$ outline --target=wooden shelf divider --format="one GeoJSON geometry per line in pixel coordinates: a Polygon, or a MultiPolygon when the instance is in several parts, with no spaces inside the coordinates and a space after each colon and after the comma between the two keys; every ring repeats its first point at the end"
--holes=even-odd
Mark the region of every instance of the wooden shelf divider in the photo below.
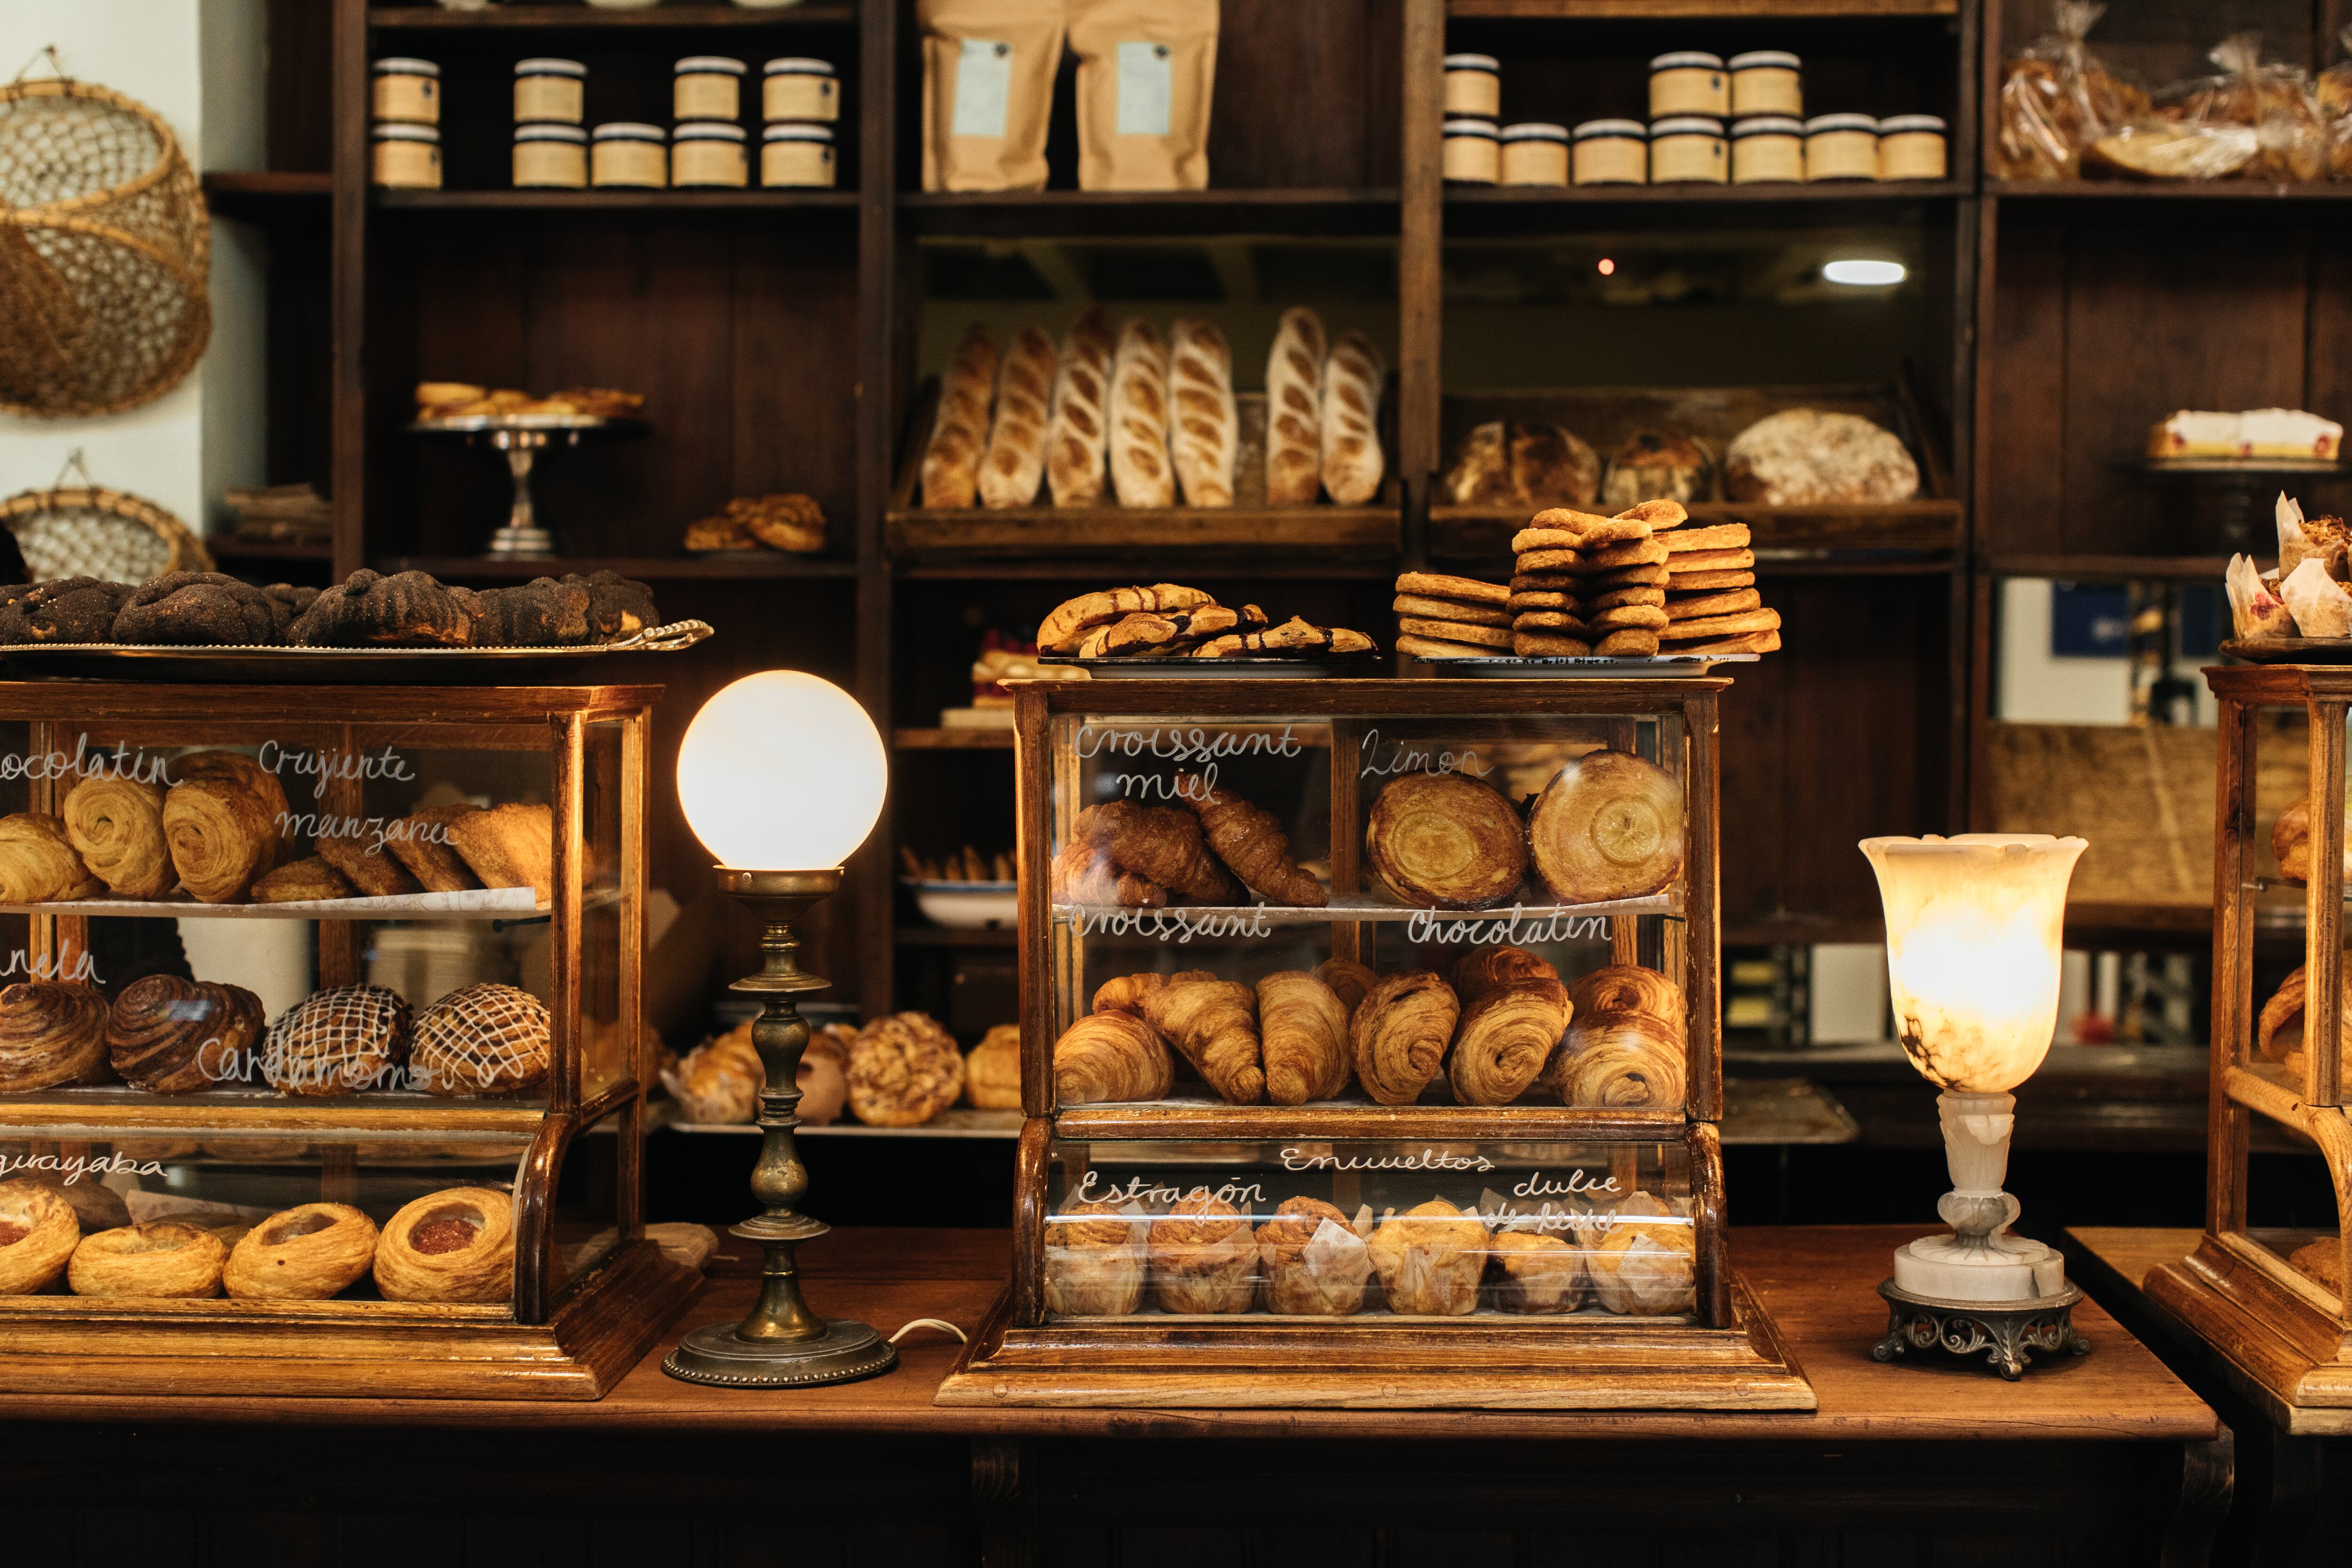
{"type": "Polygon", "coordinates": [[[1013,730],[1009,725],[1001,729],[986,728],[898,728],[893,731],[893,746],[899,750],[950,751],[1010,751],[1013,747],[1013,730]]]}
{"type": "Polygon", "coordinates": [[[422,571],[446,581],[462,582],[471,579],[525,580],[541,576],[611,571],[625,576],[650,581],[684,581],[787,580],[795,578],[844,579],[856,576],[856,563],[839,558],[797,556],[778,552],[710,556],[639,557],[390,557],[376,563],[383,572],[422,571]]]}
{"type": "Polygon", "coordinates": [[[1394,507],[1129,508],[909,509],[887,514],[888,550],[895,560],[942,555],[1128,559],[1142,553],[1159,557],[1197,550],[1255,554],[1395,553],[1400,547],[1401,513],[1394,507]]]}
{"type": "Polygon", "coordinates": [[[607,29],[628,31],[717,28],[742,29],[854,26],[859,18],[857,4],[816,0],[794,5],[759,8],[714,4],[657,5],[636,10],[608,9],[584,5],[500,5],[476,10],[448,10],[429,3],[371,7],[367,13],[367,26],[377,30],[487,33],[509,30],[607,29]]]}
{"type": "Polygon", "coordinates": [[[1591,19],[1695,19],[1698,20],[1950,16],[1958,11],[1958,0],[1446,0],[1449,18],[1567,21],[1591,19]]]}

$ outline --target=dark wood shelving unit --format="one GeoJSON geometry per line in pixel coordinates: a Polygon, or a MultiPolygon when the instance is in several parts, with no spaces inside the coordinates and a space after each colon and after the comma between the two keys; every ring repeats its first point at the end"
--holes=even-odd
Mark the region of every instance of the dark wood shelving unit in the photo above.
{"type": "Polygon", "coordinates": [[[834,581],[855,578],[857,569],[855,561],[772,552],[731,554],[713,556],[506,558],[470,556],[384,557],[374,563],[380,572],[420,570],[447,581],[488,580],[525,580],[552,573],[608,571],[651,582],[770,582],[805,579],[834,581]]]}
{"type": "Polygon", "coordinates": [[[1450,18],[1541,21],[1626,20],[1721,20],[1730,18],[1867,18],[1957,16],[1958,0],[1446,0],[1446,14],[1450,18]]]}
{"type": "Polygon", "coordinates": [[[656,213],[681,210],[737,210],[754,212],[784,209],[829,209],[848,214],[860,205],[855,191],[781,189],[591,189],[582,190],[379,190],[370,193],[373,205],[390,211],[531,212],[535,211],[656,213]]]}
{"type": "Polygon", "coordinates": [[[446,10],[427,4],[369,8],[365,20],[371,27],[390,32],[538,32],[553,29],[610,30],[628,34],[662,31],[719,29],[737,31],[785,28],[852,27],[857,24],[860,5],[848,3],[805,3],[801,5],[761,9],[724,5],[659,5],[638,10],[604,9],[585,5],[500,5],[475,11],[446,10]]]}
{"type": "Polygon", "coordinates": [[[1986,180],[1982,193],[1988,196],[2039,202],[2107,201],[2336,202],[2352,199],[2352,184],[2270,182],[2243,179],[2200,181],[2137,181],[2127,179],[1986,180]]]}
{"type": "Polygon", "coordinates": [[[1614,184],[1522,186],[1450,184],[1444,189],[1447,205],[1468,206],[1542,206],[1555,205],[1721,205],[1737,207],[1759,205],[1875,203],[1951,199],[1973,195],[1973,186],[1961,181],[1832,181],[1814,183],[1614,184]]]}
{"type": "Polygon", "coordinates": [[[895,748],[903,751],[1010,751],[1013,747],[1013,731],[1009,725],[1001,729],[900,728],[893,731],[892,742],[895,748]]]}

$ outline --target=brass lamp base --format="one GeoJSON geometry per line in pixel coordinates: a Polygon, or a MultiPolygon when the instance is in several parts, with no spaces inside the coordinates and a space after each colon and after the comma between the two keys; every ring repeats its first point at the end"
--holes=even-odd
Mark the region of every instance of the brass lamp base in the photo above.
{"type": "Polygon", "coordinates": [[[734,1324],[709,1325],[688,1333],[663,1363],[664,1373],[681,1381],[719,1386],[755,1387],[808,1386],[852,1381],[890,1371],[897,1365],[897,1352],[871,1326],[847,1320],[823,1320],[825,1331],[820,1339],[792,1344],[744,1340],[734,1324]]]}
{"type": "Polygon", "coordinates": [[[1889,1279],[1878,1286],[1878,1293],[1890,1304],[1888,1332],[1872,1350],[1873,1360],[1886,1363],[1909,1351],[1933,1352],[1967,1359],[1979,1354],[2007,1380],[2017,1381],[2032,1363],[2032,1352],[2085,1354],[2093,1347],[2071,1323],[2071,1309],[2084,1297],[2080,1288],[2069,1286],[2056,1294],[2009,1301],[1949,1300],[1914,1295],[1889,1279]]]}

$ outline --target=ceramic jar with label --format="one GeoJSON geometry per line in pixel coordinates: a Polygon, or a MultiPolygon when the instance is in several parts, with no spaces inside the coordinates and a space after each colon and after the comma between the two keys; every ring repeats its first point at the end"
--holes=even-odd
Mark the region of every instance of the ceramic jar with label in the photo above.
{"type": "Polygon", "coordinates": [[[670,135],[670,184],[674,187],[745,187],[748,184],[748,165],[745,132],[741,126],[725,122],[699,121],[677,124],[670,135]]]}
{"type": "Polygon", "coordinates": [[[1836,113],[1812,117],[1804,122],[1806,143],[1806,178],[1809,182],[1841,179],[1874,180],[1878,178],[1878,121],[1871,116],[1855,113],[1836,113]]]}
{"type": "Polygon", "coordinates": [[[747,70],[743,60],[714,56],[694,56],[677,59],[674,68],[673,118],[679,121],[734,121],[740,117],[741,80],[747,70]]]}
{"type": "Polygon", "coordinates": [[[1495,57],[1472,53],[1449,54],[1444,58],[1444,110],[1446,116],[1492,120],[1500,114],[1499,62],[1495,57]]]}
{"type": "Polygon", "coordinates": [[[1947,177],[1948,166],[1946,123],[1940,117],[1924,114],[1891,116],[1879,121],[1877,151],[1881,180],[1941,180],[1947,177]]]}
{"type": "Polygon", "coordinates": [[[591,181],[597,187],[663,188],[667,183],[667,135],[660,127],[643,122],[608,122],[595,127],[591,137],[591,181]]]}
{"type": "Polygon", "coordinates": [[[588,182],[588,135],[581,126],[557,123],[523,124],[516,128],[512,159],[512,184],[518,188],[584,188],[588,182]]]}
{"type": "Polygon", "coordinates": [[[377,186],[399,189],[436,189],[442,185],[442,163],[438,131],[435,127],[387,121],[373,127],[372,178],[377,186]]]}
{"type": "Polygon", "coordinates": [[[1650,127],[1649,177],[1653,184],[1688,183],[1728,183],[1727,141],[1720,120],[1685,115],[1658,121],[1650,127]]]}
{"type": "Polygon", "coordinates": [[[1570,133],[1564,126],[1541,122],[1524,122],[1504,127],[1499,133],[1500,184],[1510,185],[1564,185],[1569,183],[1570,133]]]}
{"type": "Polygon", "coordinates": [[[1696,51],[1678,51],[1658,56],[1651,61],[1649,85],[1650,117],[1654,122],[1662,119],[1697,116],[1722,120],[1731,112],[1729,79],[1723,60],[1716,55],[1696,51]]]}
{"type": "Polygon", "coordinates": [[[1443,179],[1450,183],[1495,184],[1500,177],[1499,132],[1492,121],[1475,119],[1455,119],[1444,121],[1442,167],[1443,179]]]}
{"type": "Polygon", "coordinates": [[[1727,65],[1730,79],[1730,112],[1734,117],[1773,116],[1801,118],[1803,111],[1800,56],[1784,51],[1759,50],[1733,56],[1727,65]]]}
{"type": "Polygon", "coordinates": [[[771,122],[834,122],[839,119],[839,84],[834,66],[826,60],[805,58],[780,58],[767,61],[763,69],[762,120],[771,122]]]}
{"type": "Polygon", "coordinates": [[[831,188],[837,180],[833,131],[824,126],[796,123],[779,123],[765,129],[761,170],[762,186],[831,188]]]}
{"type": "Polygon", "coordinates": [[[1729,129],[1732,184],[1769,183],[1801,183],[1805,177],[1803,125],[1799,120],[1785,116],[1753,116],[1736,121],[1729,129]]]}
{"type": "Polygon", "coordinates": [[[1571,133],[1572,180],[1578,185],[1618,184],[1641,184],[1648,181],[1648,148],[1646,129],[1636,120],[1607,119],[1579,123],[1571,133]]]}
{"type": "Polygon", "coordinates": [[[580,61],[545,57],[519,59],[514,67],[513,117],[517,123],[553,123],[578,126],[583,121],[585,67],[580,61]]]}
{"type": "Polygon", "coordinates": [[[440,116],[440,68],[434,61],[404,57],[387,57],[373,62],[372,110],[374,121],[437,126],[440,116]]]}

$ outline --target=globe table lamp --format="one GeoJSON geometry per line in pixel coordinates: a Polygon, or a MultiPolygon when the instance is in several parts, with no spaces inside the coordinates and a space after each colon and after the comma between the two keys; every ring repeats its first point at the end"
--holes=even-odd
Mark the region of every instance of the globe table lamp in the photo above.
{"type": "Polygon", "coordinates": [[[762,920],[762,970],[729,988],[763,1004],[751,1036],[765,1071],[760,1121],[764,1141],[750,1187],[764,1212],[730,1230],[763,1248],[762,1282],[758,1302],[743,1321],[693,1330],[664,1362],[664,1372],[685,1381],[726,1386],[785,1387],[845,1382],[888,1371],[897,1353],[868,1324],[818,1316],[802,1298],[794,1259],[797,1247],[830,1227],[795,1211],[810,1183],[795,1149],[798,1067],[810,1034],[793,999],[830,983],[798,967],[793,921],[840,887],[843,863],[872,832],[887,792],[887,758],[880,737],[864,709],[842,689],[804,672],[766,671],[737,680],[712,697],[695,716],[681,744],[677,774],[681,803],[690,828],[717,859],[719,885],[762,920]]]}
{"type": "Polygon", "coordinates": [[[2065,1281],[2063,1258],[2048,1246],[2008,1234],[2021,1205],[2003,1187],[2014,1117],[2014,1089],[2039,1068],[2052,1042],[2057,1021],[2066,888],[2085,840],[2041,835],[1970,834],[1947,838],[1873,837],[1859,845],[1876,872],[1885,914],[1891,994],[1899,1039],[1913,1066],[1943,1090],[1937,1107],[1953,1189],[1937,1205],[1951,1233],[1916,1240],[1894,1253],[1894,1276],[1879,1288],[1890,1309],[1890,1329],[1873,1354],[1885,1362],[1911,1348],[1983,1356],[2007,1378],[2021,1376],[2033,1351],[2084,1352],[2090,1347],[2071,1327],[2071,1308],[2082,1296],[2065,1281]]]}

